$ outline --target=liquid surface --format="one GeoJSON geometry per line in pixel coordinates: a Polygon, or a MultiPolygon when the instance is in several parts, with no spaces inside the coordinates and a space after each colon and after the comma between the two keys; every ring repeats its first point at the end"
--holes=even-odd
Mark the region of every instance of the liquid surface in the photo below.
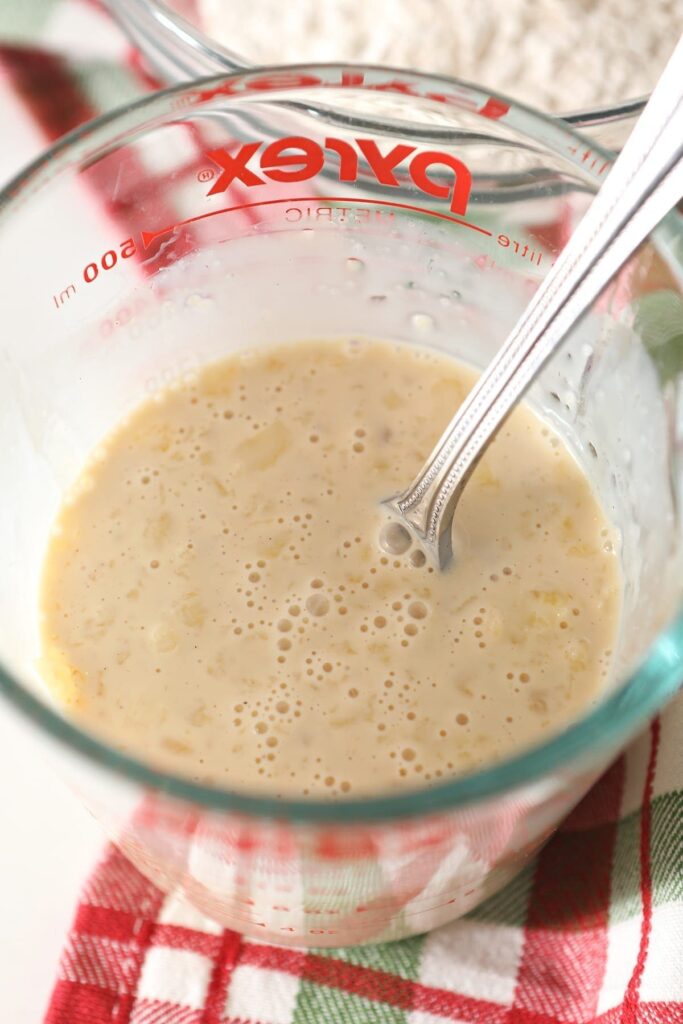
{"type": "Polygon", "coordinates": [[[42,592],[42,673],[61,704],[87,728],[149,763],[198,780],[279,796],[340,798],[389,791],[471,771],[539,742],[587,709],[604,685],[617,632],[621,584],[612,531],[579,467],[551,430],[524,406],[516,410],[472,477],[456,512],[454,565],[445,573],[434,572],[415,551],[391,551],[378,502],[410,481],[476,378],[471,370],[441,355],[382,342],[353,340],[302,343],[231,358],[139,407],[97,450],[61,511],[47,551],[42,592]]]}

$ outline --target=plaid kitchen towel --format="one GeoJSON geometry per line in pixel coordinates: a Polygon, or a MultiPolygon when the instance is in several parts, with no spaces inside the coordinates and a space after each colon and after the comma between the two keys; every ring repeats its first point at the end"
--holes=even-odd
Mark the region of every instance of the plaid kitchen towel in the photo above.
{"type": "Polygon", "coordinates": [[[224,930],[173,895],[165,896],[111,847],[87,884],[63,956],[46,1024],[473,1024],[683,1024],[683,765],[680,741],[683,729],[683,701],[679,699],[612,767],[565,822],[555,837],[515,881],[465,918],[426,935],[386,945],[311,951],[270,945],[224,930]]]}
{"type": "MultiPolygon", "coordinates": [[[[683,696],[633,744],[574,811],[551,842],[513,883],[465,918],[428,935],[388,945],[311,952],[268,945],[226,931],[173,896],[164,896],[111,846],[86,885],[63,956],[45,1024],[443,1024],[447,1022],[501,1024],[683,1024],[683,696]]],[[[153,86],[135,54],[95,0],[0,0],[0,182],[54,139],[100,111],[125,102],[153,86]]]]}

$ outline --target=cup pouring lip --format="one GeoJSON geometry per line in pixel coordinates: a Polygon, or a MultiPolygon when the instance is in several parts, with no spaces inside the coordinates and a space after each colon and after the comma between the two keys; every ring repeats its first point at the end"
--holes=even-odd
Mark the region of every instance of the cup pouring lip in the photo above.
{"type": "MultiPolygon", "coordinates": [[[[193,78],[215,74],[254,70],[255,66],[252,61],[211,37],[190,18],[180,13],[169,0],[104,0],[110,11],[162,76],[162,80],[171,83],[182,77],[193,78]]],[[[548,113],[551,118],[563,120],[575,130],[589,133],[603,126],[621,122],[633,122],[640,114],[648,99],[647,95],[607,101],[588,107],[548,113]]]]}

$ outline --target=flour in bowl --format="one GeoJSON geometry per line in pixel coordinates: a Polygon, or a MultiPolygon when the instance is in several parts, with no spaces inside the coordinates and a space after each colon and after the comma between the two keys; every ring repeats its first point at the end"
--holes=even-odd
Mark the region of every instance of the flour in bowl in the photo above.
{"type": "Polygon", "coordinates": [[[568,111],[634,98],[650,91],[674,47],[683,23],[683,0],[654,0],[646,6],[639,0],[491,0],[485,3],[456,3],[448,0],[309,0],[285,3],[280,0],[196,0],[205,31],[227,48],[257,64],[317,61],[358,61],[402,66],[451,75],[476,82],[542,109],[568,111]]]}

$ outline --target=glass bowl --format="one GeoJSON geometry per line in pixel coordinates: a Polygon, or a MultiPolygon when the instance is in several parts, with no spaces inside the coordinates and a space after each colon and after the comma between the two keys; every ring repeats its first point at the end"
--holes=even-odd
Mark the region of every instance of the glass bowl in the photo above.
{"type": "MultiPolygon", "coordinates": [[[[214,74],[247,70],[254,66],[250,60],[212,39],[203,29],[195,0],[105,0],[105,4],[146,58],[163,83],[172,84],[214,74]]],[[[646,96],[616,97],[611,101],[588,109],[568,111],[558,115],[575,129],[605,148],[615,151],[620,149],[647,100],[646,96]]]]}
{"type": "Polygon", "coordinates": [[[681,229],[673,214],[610,286],[533,386],[528,400],[573,447],[619,531],[625,581],[624,610],[613,686],[585,717],[541,745],[471,775],[391,795],[337,802],[275,799],[198,784],[118,752],[65,717],[46,694],[37,671],[39,578],[47,535],[61,499],[100,438],[139,401],[230,350],[301,337],[361,333],[439,348],[481,366],[491,357],[562,246],[610,165],[604,151],[587,145],[564,123],[453,80],[377,68],[329,65],[266,69],[169,88],[89,124],[58,143],[0,193],[0,263],[4,284],[0,388],[0,568],[0,690],[3,713],[12,714],[37,753],[50,759],[137,867],[164,890],[176,890],[223,925],[275,942],[327,947],[393,939],[434,928],[470,910],[518,872],[631,736],[676,692],[683,673],[680,534],[681,358],[681,229]],[[401,160],[382,161],[400,143],[401,160]]]}

